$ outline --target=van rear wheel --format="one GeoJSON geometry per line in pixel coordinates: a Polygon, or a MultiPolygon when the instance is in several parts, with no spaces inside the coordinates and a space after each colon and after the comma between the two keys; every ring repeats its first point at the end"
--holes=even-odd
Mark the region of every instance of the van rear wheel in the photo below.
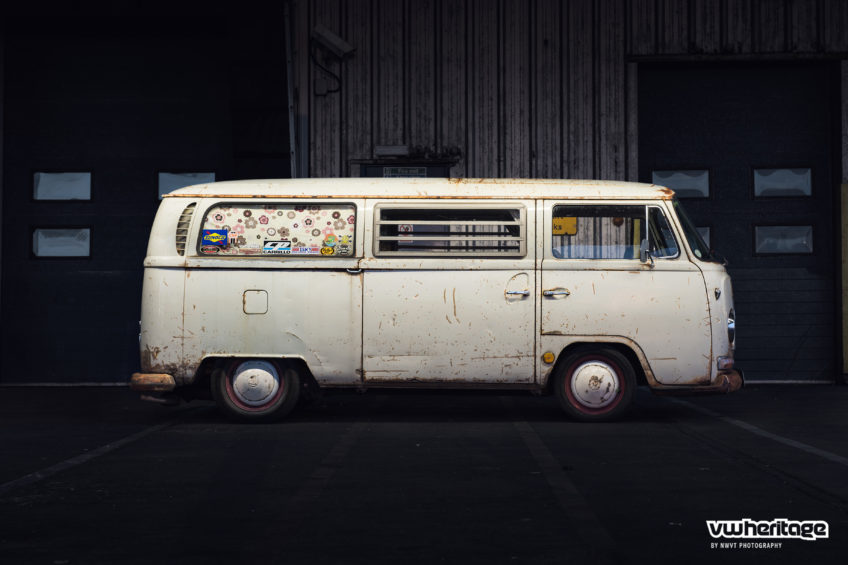
{"type": "Polygon", "coordinates": [[[300,376],[297,370],[285,362],[257,359],[240,359],[234,361],[224,368],[214,372],[212,376],[212,392],[218,406],[227,415],[238,420],[259,422],[279,419],[287,415],[297,404],[300,388],[300,376]]]}
{"type": "Polygon", "coordinates": [[[612,348],[598,347],[589,349],[581,349],[572,353],[558,365],[554,378],[555,393],[563,409],[573,418],[583,421],[604,421],[616,419],[627,409],[631,401],[636,384],[635,371],[624,355],[612,348]]]}

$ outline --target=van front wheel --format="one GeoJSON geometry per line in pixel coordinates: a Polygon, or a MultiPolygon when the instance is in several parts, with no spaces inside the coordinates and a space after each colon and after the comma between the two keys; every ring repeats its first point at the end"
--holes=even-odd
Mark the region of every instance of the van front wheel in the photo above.
{"type": "Polygon", "coordinates": [[[269,421],[281,418],[288,414],[296,405],[300,389],[300,377],[296,369],[284,363],[268,360],[242,359],[234,361],[224,369],[215,371],[212,376],[212,391],[219,408],[229,416],[242,421],[269,421]]]}
{"type": "Polygon", "coordinates": [[[583,421],[601,421],[612,420],[620,416],[627,408],[631,401],[636,384],[635,373],[628,359],[614,348],[600,348],[582,349],[571,354],[558,365],[554,378],[555,393],[565,411],[574,418],[583,421]]]}

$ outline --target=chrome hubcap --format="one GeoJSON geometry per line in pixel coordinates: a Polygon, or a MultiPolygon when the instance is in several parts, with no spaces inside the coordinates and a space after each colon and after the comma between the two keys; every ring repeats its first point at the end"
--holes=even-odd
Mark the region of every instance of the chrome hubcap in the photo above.
{"type": "Polygon", "coordinates": [[[232,378],[232,389],[239,401],[249,406],[261,406],[276,396],[281,386],[280,379],[275,367],[270,363],[263,361],[248,361],[239,365],[232,378]]]}
{"type": "Polygon", "coordinates": [[[616,371],[609,364],[594,360],[582,364],[575,369],[571,381],[571,391],[578,402],[584,406],[591,408],[603,408],[615,401],[620,388],[619,378],[616,371]]]}

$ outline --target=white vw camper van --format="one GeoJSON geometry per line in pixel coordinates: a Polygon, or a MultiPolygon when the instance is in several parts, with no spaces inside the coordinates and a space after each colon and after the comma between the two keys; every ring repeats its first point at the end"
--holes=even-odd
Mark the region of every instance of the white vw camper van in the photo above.
{"type": "Polygon", "coordinates": [[[555,394],[569,415],[587,421],[614,419],[625,410],[638,383],[664,393],[730,392],[742,387],[742,375],[734,366],[735,318],[731,283],[723,265],[713,257],[669,188],[620,182],[507,179],[377,179],[354,178],[220,182],[183,188],[164,196],[153,226],[145,261],[140,342],[142,371],[132,376],[131,387],[159,400],[210,392],[225,413],[248,421],[284,417],[295,405],[302,390],[311,388],[448,387],[527,390],[555,394]]]}

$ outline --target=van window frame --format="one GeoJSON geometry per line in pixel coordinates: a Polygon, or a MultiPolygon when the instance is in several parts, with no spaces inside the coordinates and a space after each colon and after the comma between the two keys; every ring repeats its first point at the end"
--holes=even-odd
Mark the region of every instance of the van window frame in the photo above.
{"type": "Polygon", "coordinates": [[[253,260],[266,259],[277,260],[281,259],[290,261],[294,260],[319,258],[323,260],[348,260],[357,258],[357,242],[356,232],[360,218],[360,208],[356,202],[350,200],[318,199],[286,199],[280,200],[264,199],[260,201],[256,199],[248,200],[217,200],[207,206],[199,223],[192,232],[192,236],[196,238],[195,245],[196,258],[213,259],[242,259],[247,258],[253,260]],[[352,251],[351,255],[295,254],[268,254],[264,253],[246,254],[207,254],[201,253],[202,243],[202,232],[208,216],[214,209],[222,205],[230,207],[243,206],[241,207],[270,205],[279,206],[348,206],[353,209],[354,221],[352,251]]]}
{"type": "MultiPolygon", "coordinates": [[[[675,255],[661,256],[652,255],[653,258],[657,260],[674,260],[679,258],[682,252],[681,239],[677,234],[674,224],[670,219],[663,207],[656,204],[647,204],[646,209],[656,209],[665,221],[669,229],[677,251],[675,255]]],[[[647,225],[649,229],[651,224],[650,219],[650,215],[648,215],[648,221],[647,225]]],[[[650,248],[653,252],[653,247],[650,248]]]]}
{"type": "MultiPolygon", "coordinates": [[[[612,201],[590,202],[579,202],[554,200],[551,205],[546,220],[545,233],[549,234],[545,243],[545,253],[547,258],[558,261],[601,261],[605,262],[616,261],[640,262],[638,254],[629,258],[619,257],[604,258],[586,257],[573,258],[567,257],[559,257],[555,255],[554,235],[552,229],[556,209],[561,206],[568,207],[613,207],[617,206],[639,208],[643,209],[647,236],[650,225],[650,208],[656,209],[663,218],[670,229],[677,251],[675,255],[661,256],[652,256],[656,260],[677,260],[682,256],[683,250],[676,226],[660,203],[654,202],[645,203],[612,201]]],[[[653,251],[653,242],[649,240],[653,251]]]]}
{"type": "MultiPolygon", "coordinates": [[[[480,259],[525,259],[528,253],[527,232],[527,206],[523,203],[499,202],[471,203],[467,202],[448,203],[443,202],[379,202],[373,206],[372,231],[372,253],[375,258],[415,257],[420,258],[480,259]],[[478,241],[518,241],[518,251],[470,251],[448,250],[441,251],[427,250],[416,251],[407,249],[398,251],[380,250],[380,243],[386,241],[397,241],[392,238],[401,236],[381,236],[381,225],[396,225],[401,220],[382,220],[382,210],[393,210],[513,210],[519,213],[518,219],[508,225],[518,226],[519,236],[507,236],[503,238],[487,239],[478,239],[478,241]]],[[[442,225],[473,225],[474,221],[467,224],[457,221],[446,220],[442,225]]],[[[442,240],[463,241],[462,236],[456,235],[452,236],[448,233],[442,240]]],[[[480,225],[490,225],[502,222],[488,222],[480,221],[480,225]]],[[[413,223],[432,222],[429,220],[421,220],[413,223]]],[[[431,225],[439,225],[440,222],[433,220],[431,225]]],[[[468,237],[466,241],[473,241],[474,237],[468,237]]],[[[441,240],[434,237],[433,240],[441,240]]]]}

